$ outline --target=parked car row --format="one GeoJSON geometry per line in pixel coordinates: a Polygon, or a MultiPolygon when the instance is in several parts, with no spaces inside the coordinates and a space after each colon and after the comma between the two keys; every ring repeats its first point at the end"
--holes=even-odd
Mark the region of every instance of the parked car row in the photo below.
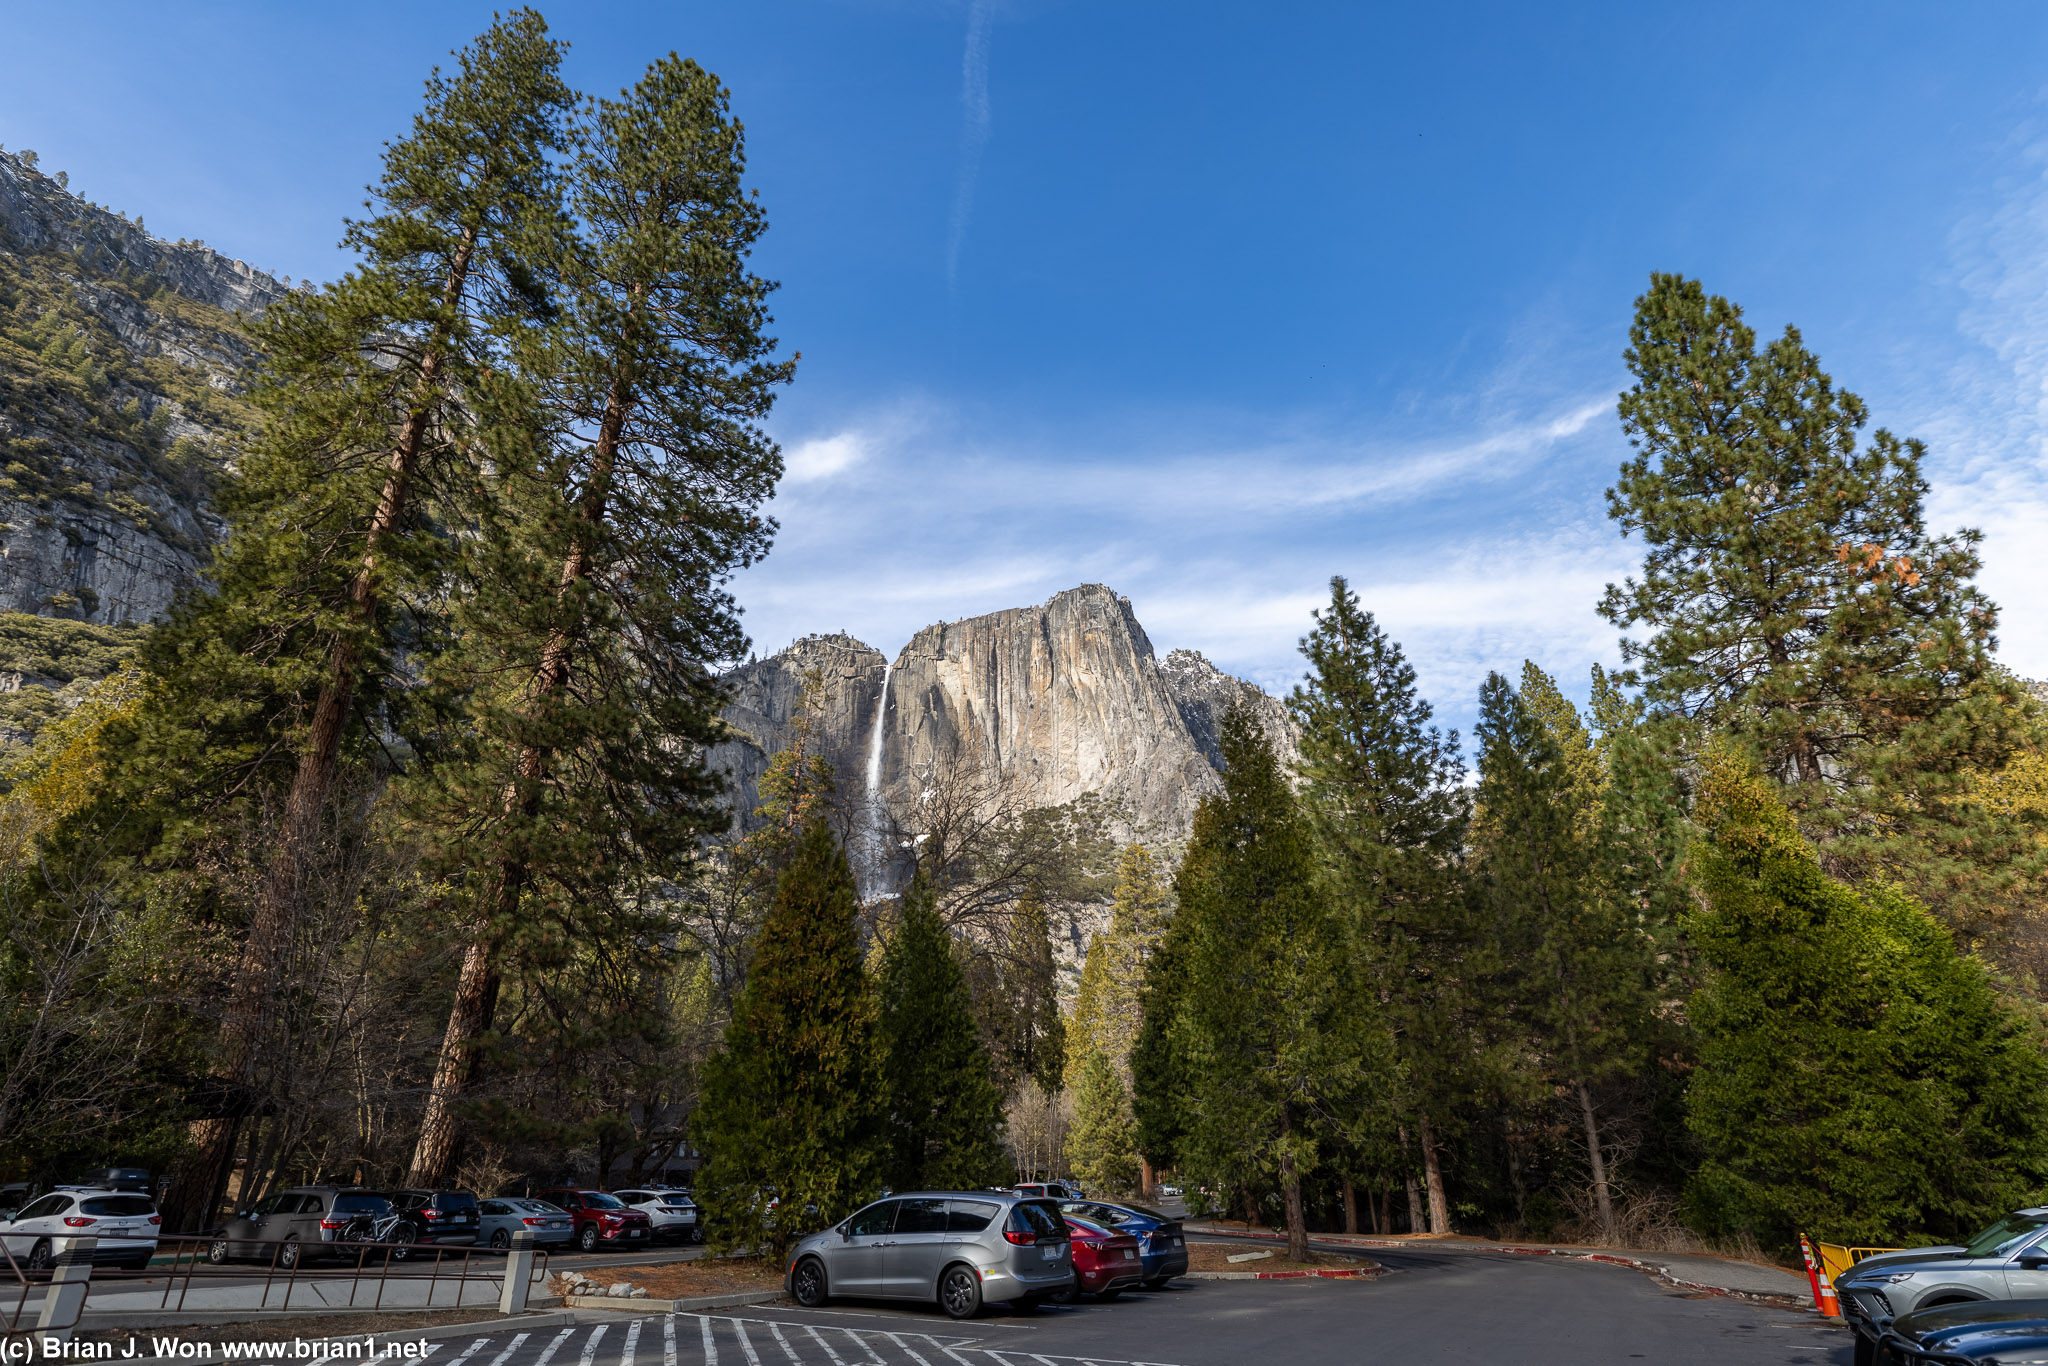
{"type": "MultiPolygon", "coordinates": [[[[659,1186],[608,1193],[571,1187],[483,1200],[468,1192],[408,1188],[380,1191],[335,1185],[289,1187],[234,1213],[208,1242],[206,1256],[213,1263],[250,1259],[270,1261],[289,1271],[306,1258],[359,1254],[362,1244],[386,1244],[392,1260],[405,1260],[424,1246],[510,1248],[514,1234],[530,1231],[538,1247],[596,1249],[703,1240],[701,1213],[688,1193],[659,1186]]],[[[0,1246],[25,1268],[48,1269],[63,1239],[93,1235],[95,1264],[144,1268],[157,1250],[162,1223],[145,1172],[111,1169],[93,1174],[99,1183],[60,1187],[40,1196],[21,1186],[12,1207],[0,1210],[0,1246]]]]}
{"type": "Polygon", "coordinates": [[[1836,1286],[1845,1318],[1856,1333],[1856,1366],[1912,1366],[2048,1360],[2048,1206],[2017,1210],[1994,1222],[1964,1244],[1913,1248],[1871,1256],[1840,1277],[1836,1286]]]}
{"type": "Polygon", "coordinates": [[[952,1319],[972,1318],[992,1299],[1027,1308],[1085,1293],[1107,1302],[1138,1286],[1156,1289],[1188,1270],[1185,1238],[1179,1221],[1142,1207],[1076,1198],[1061,1200],[1042,1194],[1042,1185],[1002,1191],[942,1191],[893,1194],[862,1208],[834,1227],[797,1242],[785,1271],[785,1286],[798,1304],[818,1308],[834,1297],[935,1301],[952,1319]]]}

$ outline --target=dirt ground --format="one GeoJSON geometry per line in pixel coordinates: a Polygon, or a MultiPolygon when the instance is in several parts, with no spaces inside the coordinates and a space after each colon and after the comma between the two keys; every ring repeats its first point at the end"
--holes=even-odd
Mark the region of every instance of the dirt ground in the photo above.
{"type": "Polygon", "coordinates": [[[1309,1261],[1303,1262],[1291,1261],[1282,1248],[1271,1249],[1273,1256],[1253,1261],[1230,1263],[1227,1257],[1265,1250],[1238,1243],[1213,1243],[1190,1240],[1187,1246],[1191,1271],[1260,1272],[1338,1269],[1369,1269],[1378,1265],[1369,1259],[1328,1253],[1311,1252],[1309,1261]]]}
{"type": "Polygon", "coordinates": [[[673,1299],[782,1288],[781,1268],[751,1258],[706,1258],[690,1262],[632,1266],[608,1266],[584,1273],[606,1284],[623,1281],[646,1288],[651,1299],[673,1299]]]}

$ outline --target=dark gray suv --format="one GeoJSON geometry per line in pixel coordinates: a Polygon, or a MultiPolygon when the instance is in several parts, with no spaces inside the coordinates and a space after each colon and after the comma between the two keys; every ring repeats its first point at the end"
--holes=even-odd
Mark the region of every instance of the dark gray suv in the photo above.
{"type": "Polygon", "coordinates": [[[390,1212],[390,1202],[373,1191],[333,1186],[294,1187],[266,1198],[250,1208],[236,1213],[208,1246],[208,1260],[215,1263],[252,1257],[288,1270],[297,1266],[302,1257],[327,1253],[355,1214],[383,1215],[390,1212]]]}
{"type": "Polygon", "coordinates": [[[834,1296],[935,1301],[953,1319],[973,1318],[988,1300],[1005,1300],[1026,1308],[1068,1292],[1075,1286],[1068,1229],[1055,1202],[1003,1192],[905,1192],[866,1206],[833,1228],[801,1240],[791,1253],[785,1285],[799,1304],[817,1308],[834,1296]]]}

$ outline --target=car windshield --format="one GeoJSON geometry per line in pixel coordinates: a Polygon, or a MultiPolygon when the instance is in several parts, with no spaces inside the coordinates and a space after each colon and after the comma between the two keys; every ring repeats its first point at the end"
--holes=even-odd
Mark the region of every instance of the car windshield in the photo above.
{"type": "Polygon", "coordinates": [[[139,1195],[123,1195],[87,1199],[81,1202],[81,1213],[90,1215],[113,1216],[145,1216],[156,1212],[149,1198],[139,1195]]]}
{"type": "Polygon", "coordinates": [[[608,1194],[597,1192],[586,1192],[583,1197],[586,1204],[591,1208],[606,1209],[622,1209],[627,1208],[622,1202],[608,1194]]]}
{"type": "Polygon", "coordinates": [[[2010,1251],[2029,1236],[2048,1226],[2048,1220],[2036,1215],[2015,1213],[1999,1220],[1976,1235],[1965,1247],[1964,1255],[1977,1258],[2001,1256],[2010,1251]]]}

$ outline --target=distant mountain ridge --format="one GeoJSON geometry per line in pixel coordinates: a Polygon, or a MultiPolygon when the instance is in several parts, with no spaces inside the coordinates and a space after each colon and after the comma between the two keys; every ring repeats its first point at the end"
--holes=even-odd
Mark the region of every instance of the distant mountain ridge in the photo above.
{"type": "Polygon", "coordinates": [[[211,510],[211,490],[254,421],[240,395],[252,355],[235,315],[257,313],[287,293],[284,282],[199,243],[165,242],[119,214],[90,204],[34,165],[32,154],[0,152],[0,609],[118,624],[159,616],[220,532],[211,510]]]}
{"type": "Polygon", "coordinates": [[[730,775],[736,812],[751,813],[768,760],[789,742],[805,675],[815,670],[820,683],[815,701],[825,754],[834,762],[842,791],[865,793],[878,704],[886,697],[876,769],[882,791],[893,803],[908,803],[936,770],[961,762],[1009,782],[1032,805],[1057,805],[1092,792],[1123,805],[1131,827],[1171,840],[1185,835],[1201,797],[1220,790],[1218,734],[1223,714],[1240,701],[1252,709],[1286,763],[1298,756],[1298,740],[1285,704],[1251,683],[1223,673],[1194,651],[1174,650],[1161,662],[1128,599],[1097,583],[1055,594],[1044,603],[925,627],[890,661],[876,648],[843,634],[805,637],[777,654],[736,669],[725,677],[734,694],[726,719],[747,738],[714,749],[710,766],[730,775]]]}

